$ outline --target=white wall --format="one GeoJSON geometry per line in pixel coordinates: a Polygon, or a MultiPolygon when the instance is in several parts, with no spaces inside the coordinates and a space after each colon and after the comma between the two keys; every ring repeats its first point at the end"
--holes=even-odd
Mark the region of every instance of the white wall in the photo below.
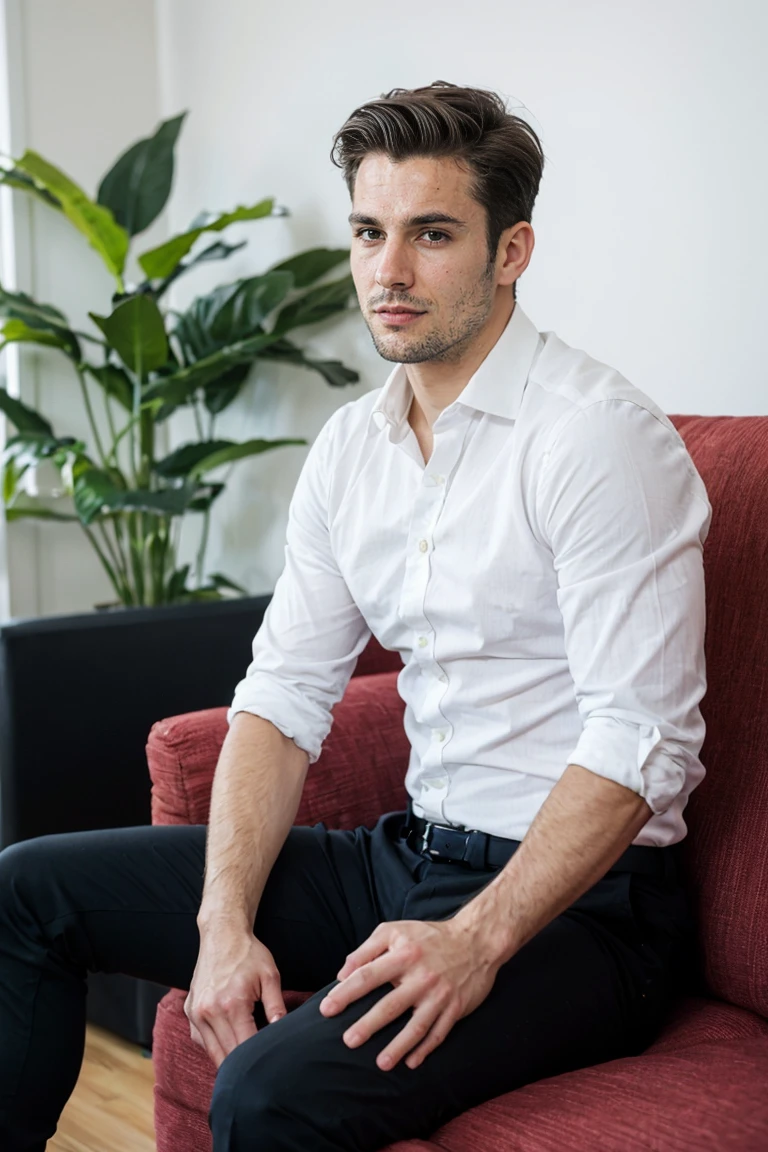
{"type": "MultiPolygon", "coordinates": [[[[768,162],[766,151],[768,4],[756,0],[487,0],[444,0],[389,9],[345,0],[295,0],[285,5],[229,0],[22,0],[25,139],[91,187],[123,145],[150,130],[159,118],[188,108],[168,226],[182,229],[201,208],[222,209],[274,194],[293,216],[240,227],[251,244],[225,265],[213,265],[180,292],[180,303],[222,278],[253,273],[304,247],[348,244],[348,197],[340,174],[327,157],[333,134],[354,107],[394,86],[409,87],[441,79],[493,88],[527,109],[543,140],[548,162],[534,218],[537,251],[520,287],[520,300],[536,323],[620,369],[669,413],[736,414],[766,413],[768,394],[761,335],[765,296],[762,271],[768,264],[768,162]]],[[[339,391],[303,371],[262,367],[217,431],[226,436],[314,436],[336,406],[382,384],[389,367],[378,358],[358,315],[307,332],[303,341],[360,369],[361,383],[339,391]]],[[[270,590],[282,568],[287,505],[307,449],[282,448],[236,466],[212,529],[209,567],[242,580],[253,592],[270,590]]],[[[14,581],[16,601],[43,612],[86,609],[109,590],[76,531],[54,528],[46,533],[31,591],[14,581]]],[[[83,313],[107,287],[95,256],[87,274],[81,250],[62,260],[75,242],[42,207],[32,223],[32,289],[83,313]]],[[[12,550],[21,555],[20,534],[46,530],[12,524],[12,550]]],[[[43,387],[59,387],[58,376],[46,365],[43,387]]],[[[184,548],[191,557],[197,538],[188,530],[184,548]]],[[[173,430],[174,444],[187,437],[180,423],[173,430]]]]}
{"type": "MultiPolygon", "coordinates": [[[[547,164],[534,219],[538,247],[520,287],[520,300],[536,323],[620,369],[669,413],[734,414],[767,413],[768,397],[762,330],[766,298],[768,171],[766,140],[768,6],[761,0],[474,0],[447,0],[390,8],[344,0],[267,5],[245,0],[218,0],[215,21],[205,0],[158,0],[163,113],[192,111],[181,147],[180,188],[170,223],[181,227],[202,204],[217,209],[272,193],[292,209],[292,219],[255,224],[238,268],[253,271],[302,246],[348,244],[348,198],[340,173],[327,158],[334,132],[357,105],[395,86],[411,87],[440,79],[492,88],[528,108],[545,146],[547,164]]],[[[287,502],[306,450],[287,447],[238,467],[236,485],[213,539],[213,563],[245,578],[254,590],[271,587],[280,569],[287,502]]],[[[339,355],[362,370],[362,384],[337,393],[318,379],[269,369],[263,372],[237,412],[265,434],[313,436],[334,406],[382,383],[387,373],[357,317],[313,336],[312,344],[339,355]]]]}
{"type": "MultiPolygon", "coordinates": [[[[11,117],[6,145],[14,157],[31,147],[59,166],[91,194],[115,159],[132,141],[153,131],[159,118],[155,0],[5,0],[11,117]]],[[[89,326],[87,311],[109,313],[113,282],[95,251],[58,213],[14,193],[13,236],[3,235],[4,246],[13,239],[16,249],[15,287],[63,309],[77,327],[89,326]]],[[[115,599],[108,580],[78,525],[19,521],[6,526],[11,616],[19,617],[90,609],[97,602],[115,599]]],[[[50,418],[57,433],[90,437],[76,378],[68,362],[57,352],[23,350],[20,377],[20,398],[50,418]]],[[[164,238],[164,223],[158,221],[147,234],[148,245],[164,238]]]]}

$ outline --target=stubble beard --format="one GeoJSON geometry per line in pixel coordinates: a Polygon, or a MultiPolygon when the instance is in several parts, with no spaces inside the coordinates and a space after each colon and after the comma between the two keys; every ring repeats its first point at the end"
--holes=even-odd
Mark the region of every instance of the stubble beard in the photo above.
{"type": "Polygon", "coordinates": [[[495,291],[493,286],[494,264],[489,264],[480,280],[475,283],[471,290],[459,296],[454,306],[452,316],[446,327],[429,333],[420,338],[410,338],[403,332],[399,338],[396,332],[386,339],[377,334],[366,318],[366,323],[376,350],[384,360],[400,363],[420,363],[428,361],[447,363],[460,361],[477,335],[485,326],[493,309],[495,291]]]}

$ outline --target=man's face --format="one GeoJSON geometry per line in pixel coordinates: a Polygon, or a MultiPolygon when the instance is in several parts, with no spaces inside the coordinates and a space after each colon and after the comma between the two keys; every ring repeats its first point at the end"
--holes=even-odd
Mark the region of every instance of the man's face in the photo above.
{"type": "Polygon", "coordinates": [[[451,158],[418,157],[395,163],[379,152],[365,156],[357,172],[350,222],[352,226],[351,268],[362,312],[378,353],[386,360],[404,363],[431,361],[454,362],[460,360],[490,317],[497,294],[495,263],[488,260],[485,209],[469,195],[470,173],[451,158]],[[410,309],[397,313],[386,309],[410,309]]]}

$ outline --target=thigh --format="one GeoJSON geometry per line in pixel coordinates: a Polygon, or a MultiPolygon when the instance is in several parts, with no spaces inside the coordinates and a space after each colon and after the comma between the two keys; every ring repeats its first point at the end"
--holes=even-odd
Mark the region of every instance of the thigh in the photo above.
{"type": "Polygon", "coordinates": [[[49,955],[47,963],[81,970],[123,972],[173,986],[188,987],[199,945],[196,923],[202,889],[205,852],[205,827],[152,826],[49,835],[15,844],[0,854],[0,884],[2,888],[3,952],[25,962],[49,955]]]}
{"type": "MultiPolygon", "coordinates": [[[[0,854],[0,883],[8,897],[0,914],[9,916],[9,939],[24,940],[12,928],[25,922],[27,910],[38,925],[36,949],[52,947],[62,962],[93,971],[120,972],[182,989],[189,988],[199,949],[198,914],[204,885],[206,826],[150,826],[45,836],[18,844],[0,854]]],[[[254,932],[274,956],[284,989],[313,991],[334,977],[348,953],[369,935],[381,917],[370,879],[367,830],[329,830],[321,823],[312,827],[292,826],[268,876],[257,911],[254,932]]]]}
{"type": "Polygon", "coordinates": [[[414,1070],[402,1061],[385,1073],[374,1063],[380,1051],[408,1024],[410,1010],[374,1034],[364,1045],[350,1050],[341,1039],[344,1032],[394,987],[388,982],[329,1019],[320,1014],[319,1004],[335,980],[279,1021],[266,1027],[231,1053],[219,1069],[212,1108],[214,1146],[242,1150],[261,1147],[290,1152],[311,1146],[317,1152],[376,1150],[405,1137],[427,1137],[441,1125],[472,1106],[535,1080],[638,1051],[641,991],[620,939],[614,948],[611,935],[588,914],[569,910],[543,930],[500,969],[487,1000],[456,1024],[442,1043],[414,1070]]]}

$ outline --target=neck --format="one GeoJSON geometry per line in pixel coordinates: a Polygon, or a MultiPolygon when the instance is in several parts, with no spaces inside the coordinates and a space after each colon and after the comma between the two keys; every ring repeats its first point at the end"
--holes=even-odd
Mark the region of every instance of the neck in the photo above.
{"type": "Polygon", "coordinates": [[[406,371],[414,396],[408,418],[411,426],[427,426],[431,428],[440,413],[456,399],[497,342],[513,314],[515,303],[506,293],[499,293],[488,322],[464,354],[455,362],[428,361],[407,365],[406,371]]]}

